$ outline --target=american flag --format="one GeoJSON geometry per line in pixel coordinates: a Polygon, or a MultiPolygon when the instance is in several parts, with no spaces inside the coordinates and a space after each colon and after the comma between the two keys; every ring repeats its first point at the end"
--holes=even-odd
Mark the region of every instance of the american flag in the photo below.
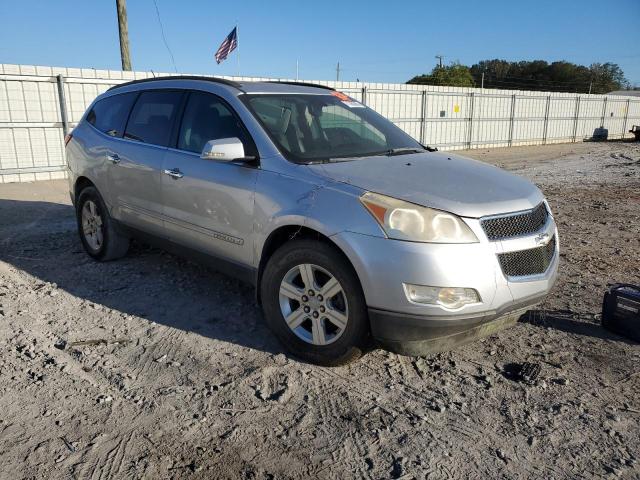
{"type": "Polygon", "coordinates": [[[220,46],[215,54],[215,58],[218,64],[225,60],[231,51],[233,51],[237,46],[237,27],[235,27],[231,32],[225,39],[220,46]]]}

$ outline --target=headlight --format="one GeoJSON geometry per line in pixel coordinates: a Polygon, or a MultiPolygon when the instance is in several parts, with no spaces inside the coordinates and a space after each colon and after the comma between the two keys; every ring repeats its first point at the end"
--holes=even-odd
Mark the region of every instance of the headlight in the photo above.
{"type": "Polygon", "coordinates": [[[457,216],[443,211],[427,208],[376,193],[367,192],[359,198],[362,203],[378,222],[389,238],[419,242],[440,243],[476,243],[478,239],[468,226],[457,216]]]}

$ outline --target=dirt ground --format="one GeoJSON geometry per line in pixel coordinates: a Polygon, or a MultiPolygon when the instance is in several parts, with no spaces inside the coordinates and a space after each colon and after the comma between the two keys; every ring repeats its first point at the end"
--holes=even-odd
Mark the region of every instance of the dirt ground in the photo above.
{"type": "Polygon", "coordinates": [[[467,155],[496,164],[533,180],[546,194],[558,222],[562,252],[559,280],[545,304],[510,330],[449,353],[420,358],[401,357],[378,349],[347,368],[319,368],[289,358],[266,328],[249,287],[168,254],[136,244],[123,260],[98,265],[82,251],[64,181],[0,185],[0,478],[246,478],[405,478],[640,478],[640,347],[599,327],[602,296],[609,281],[640,283],[640,144],[613,142],[470,151],[467,155]],[[537,362],[543,369],[533,385],[514,381],[509,374],[514,363],[537,362]]]}

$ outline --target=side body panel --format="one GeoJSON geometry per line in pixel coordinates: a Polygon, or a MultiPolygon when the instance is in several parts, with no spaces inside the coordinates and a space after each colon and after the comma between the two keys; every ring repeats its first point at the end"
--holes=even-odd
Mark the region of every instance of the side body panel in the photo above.
{"type": "Polygon", "coordinates": [[[274,157],[263,162],[263,168],[259,171],[255,192],[254,226],[255,224],[254,265],[259,264],[265,242],[274,231],[281,227],[290,226],[303,226],[315,230],[328,237],[349,228],[371,235],[384,236],[383,232],[366,210],[361,206],[358,197],[363,191],[355,187],[340,184],[316,176],[307,166],[291,164],[280,158],[274,157]]]}
{"type": "Polygon", "coordinates": [[[253,226],[254,192],[258,169],[254,167],[235,163],[204,160],[192,153],[169,149],[164,160],[163,170],[178,169],[184,176],[176,179],[168,175],[162,175],[161,184],[163,192],[163,215],[165,220],[166,232],[170,240],[201,251],[221,257],[234,262],[251,265],[253,252],[253,226]]]}
{"type": "Polygon", "coordinates": [[[163,199],[161,181],[161,174],[162,164],[167,148],[125,140],[113,139],[109,146],[109,155],[117,155],[119,162],[114,164],[110,159],[105,160],[108,177],[108,190],[112,204],[111,215],[116,219],[128,225],[157,235],[164,236],[163,209],[163,199]]]}
{"type": "Polygon", "coordinates": [[[66,148],[66,157],[67,161],[70,196],[75,201],[75,183],[79,177],[86,177],[95,184],[109,208],[112,204],[108,182],[108,175],[106,157],[110,144],[103,134],[99,132],[85,122],[80,122],[73,132],[73,138],[66,148]]]}

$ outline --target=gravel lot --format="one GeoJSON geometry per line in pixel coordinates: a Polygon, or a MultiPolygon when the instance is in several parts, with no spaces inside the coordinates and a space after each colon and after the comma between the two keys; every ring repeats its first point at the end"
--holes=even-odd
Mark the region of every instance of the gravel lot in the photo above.
{"type": "Polygon", "coordinates": [[[289,358],[266,329],[249,287],[163,252],[135,244],[127,258],[106,264],[94,263],[82,250],[64,181],[0,185],[0,478],[431,478],[640,478],[640,347],[599,327],[601,300],[608,281],[640,282],[640,144],[610,142],[470,151],[467,155],[505,167],[533,180],[546,193],[559,225],[562,254],[559,281],[547,301],[512,329],[456,351],[423,358],[410,358],[376,350],[354,365],[335,369],[315,367],[289,358]],[[543,369],[533,385],[514,381],[509,374],[514,363],[537,362],[543,369]]]}

